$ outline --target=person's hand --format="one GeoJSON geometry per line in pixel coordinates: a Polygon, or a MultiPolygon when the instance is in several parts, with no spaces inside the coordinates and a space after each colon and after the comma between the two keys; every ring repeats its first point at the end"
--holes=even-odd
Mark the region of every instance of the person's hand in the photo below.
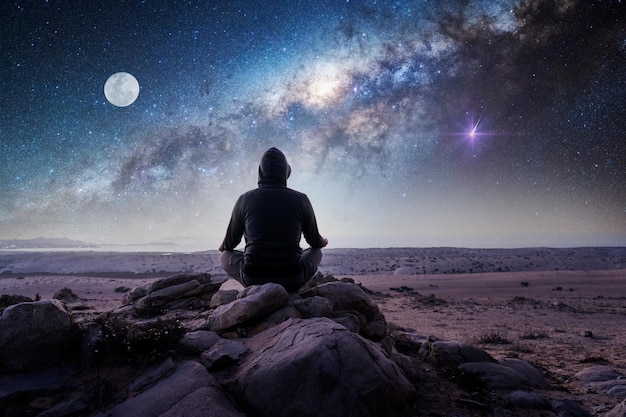
{"type": "Polygon", "coordinates": [[[220,245],[218,249],[221,253],[222,252],[224,251],[223,243],[221,244],[220,245]]]}
{"type": "Polygon", "coordinates": [[[326,238],[322,238],[322,247],[326,247],[328,244],[328,239],[326,238]]]}

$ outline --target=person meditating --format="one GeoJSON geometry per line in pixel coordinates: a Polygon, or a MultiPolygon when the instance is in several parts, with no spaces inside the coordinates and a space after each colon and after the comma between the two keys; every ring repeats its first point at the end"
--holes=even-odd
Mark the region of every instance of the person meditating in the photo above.
{"type": "Polygon", "coordinates": [[[271,282],[280,284],[289,292],[295,292],[315,274],[321,262],[322,256],[321,248],[327,246],[328,240],[320,235],[312,205],[307,195],[287,187],[287,180],[292,172],[285,156],[279,149],[272,147],[262,155],[258,171],[258,187],[241,195],[235,203],[225,237],[219,248],[222,267],[229,275],[246,287],[271,282]],[[303,251],[299,245],[302,235],[310,247],[303,251]],[[245,248],[243,252],[235,249],[243,237],[245,238],[245,248]]]}

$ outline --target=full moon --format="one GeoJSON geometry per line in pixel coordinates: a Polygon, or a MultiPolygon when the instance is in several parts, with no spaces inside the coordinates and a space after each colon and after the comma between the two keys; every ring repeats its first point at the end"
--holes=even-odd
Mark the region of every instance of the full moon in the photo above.
{"type": "Polygon", "coordinates": [[[139,94],[139,84],[136,78],[132,75],[126,72],[117,72],[108,78],[104,85],[104,94],[108,101],[112,104],[119,107],[126,107],[132,104],[137,98],[139,94]]]}

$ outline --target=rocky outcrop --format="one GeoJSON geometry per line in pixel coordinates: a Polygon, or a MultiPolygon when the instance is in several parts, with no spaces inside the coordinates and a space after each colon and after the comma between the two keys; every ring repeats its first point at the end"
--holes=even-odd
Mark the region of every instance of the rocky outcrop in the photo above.
{"type": "Polygon", "coordinates": [[[415,396],[415,390],[398,367],[378,345],[350,331],[343,326],[327,318],[291,319],[245,341],[251,352],[228,383],[228,388],[251,415],[284,417],[295,416],[402,416],[410,415],[412,401],[415,396]]]}
{"type": "MultiPolygon", "coordinates": [[[[176,275],[126,292],[119,307],[77,325],[61,300],[24,302],[6,308],[0,320],[0,356],[5,376],[0,375],[0,415],[80,416],[113,416],[208,417],[320,416],[407,417],[417,415],[468,415],[490,412],[494,415],[541,415],[545,411],[563,415],[589,415],[579,403],[550,395],[551,388],[540,371],[520,358],[494,357],[485,351],[465,343],[441,340],[391,329],[368,291],[352,282],[318,274],[299,294],[289,294],[278,284],[249,287],[241,291],[219,289],[226,278],[203,275],[176,275]],[[422,412],[437,389],[447,396],[441,409],[422,412]],[[64,366],[47,367],[49,359],[65,355],[64,366]],[[115,381],[99,379],[104,375],[119,375],[115,381]],[[70,348],[75,355],[66,355],[70,348]]],[[[620,392],[622,378],[614,369],[594,367],[575,376],[578,382],[589,388],[620,392]]],[[[619,405],[608,417],[620,412],[619,405]]]]}
{"type": "Polygon", "coordinates": [[[63,302],[55,299],[32,302],[25,302],[6,307],[0,317],[0,373],[12,373],[25,371],[46,365],[56,361],[67,353],[75,342],[76,329],[73,318],[63,302]]]}

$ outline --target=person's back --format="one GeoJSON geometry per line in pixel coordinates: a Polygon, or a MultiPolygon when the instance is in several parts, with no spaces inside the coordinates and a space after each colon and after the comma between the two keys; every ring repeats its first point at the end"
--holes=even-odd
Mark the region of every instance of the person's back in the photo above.
{"type": "Polygon", "coordinates": [[[223,267],[234,278],[246,285],[273,281],[281,283],[290,290],[300,286],[314,274],[321,260],[321,248],[327,245],[327,240],[319,234],[313,208],[306,194],[287,188],[286,183],[291,171],[283,153],[274,147],[264,153],[259,166],[259,187],[241,195],[235,204],[225,238],[221,246],[223,267]],[[240,243],[242,237],[246,237],[245,255],[233,249],[240,243]],[[302,234],[311,247],[303,252],[299,245],[302,234]]]}

